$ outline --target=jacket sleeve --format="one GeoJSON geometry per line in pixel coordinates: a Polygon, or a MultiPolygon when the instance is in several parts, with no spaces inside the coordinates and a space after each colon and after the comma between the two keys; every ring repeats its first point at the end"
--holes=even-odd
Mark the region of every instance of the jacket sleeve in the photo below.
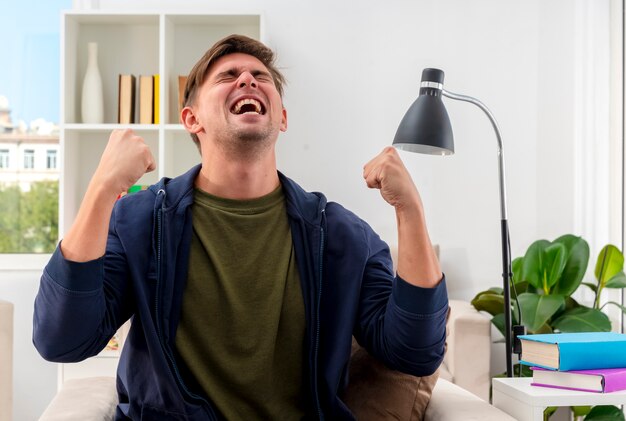
{"type": "Polygon", "coordinates": [[[364,223],[366,240],[369,248],[369,254],[363,276],[359,309],[359,319],[355,333],[357,340],[372,354],[391,368],[418,376],[430,375],[436,371],[444,357],[446,333],[446,321],[448,309],[448,300],[444,276],[434,288],[422,288],[408,283],[398,276],[393,276],[391,258],[388,247],[368,225],[364,223]]]}
{"type": "Polygon", "coordinates": [[[43,271],[34,305],[33,332],[33,343],[40,354],[47,360],[55,362],[74,362],[81,361],[100,352],[117,330],[131,315],[126,258],[114,228],[114,219],[112,217],[105,256],[95,260],[79,263],[65,259],[59,245],[43,271]]]}

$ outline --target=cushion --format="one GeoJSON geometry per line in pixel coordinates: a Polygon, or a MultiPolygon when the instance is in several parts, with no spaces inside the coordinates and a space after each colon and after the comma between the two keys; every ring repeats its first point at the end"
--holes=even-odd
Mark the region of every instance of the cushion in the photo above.
{"type": "Polygon", "coordinates": [[[422,420],[431,396],[433,388],[439,375],[439,369],[433,375],[422,377],[414,376],[390,369],[370,355],[366,350],[360,347],[353,337],[349,376],[349,384],[342,396],[343,400],[359,421],[380,420],[422,420]]]}
{"type": "Polygon", "coordinates": [[[108,421],[113,419],[118,401],[115,378],[111,377],[93,377],[89,378],[73,379],[65,381],[60,392],[58,393],[42,415],[39,421],[108,421]],[[90,414],[87,418],[84,414],[90,414]]]}

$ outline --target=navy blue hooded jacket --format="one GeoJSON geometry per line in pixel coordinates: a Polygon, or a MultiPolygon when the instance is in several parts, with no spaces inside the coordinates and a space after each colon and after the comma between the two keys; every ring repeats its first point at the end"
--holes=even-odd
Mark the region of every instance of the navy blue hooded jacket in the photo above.
{"type": "MultiPolygon", "coordinates": [[[[113,210],[105,256],[92,261],[79,263],[66,260],[58,247],[44,270],[35,304],[33,341],[40,354],[47,360],[58,362],[77,362],[99,353],[122,324],[132,317],[132,325],[119,362],[117,377],[119,403],[115,419],[152,420],[207,420],[220,419],[209,398],[185,382],[175,352],[175,338],[187,273],[192,230],[191,207],[198,166],[180,177],[162,180],[148,189],[120,199],[113,210]]],[[[290,179],[279,173],[285,196],[305,306],[306,322],[304,361],[307,397],[317,419],[354,419],[339,397],[347,381],[352,335],[373,355],[391,368],[419,376],[432,374],[442,361],[444,353],[445,325],[448,303],[444,280],[432,289],[413,286],[394,276],[389,248],[365,222],[336,203],[328,203],[322,194],[306,192],[290,179]]]]}

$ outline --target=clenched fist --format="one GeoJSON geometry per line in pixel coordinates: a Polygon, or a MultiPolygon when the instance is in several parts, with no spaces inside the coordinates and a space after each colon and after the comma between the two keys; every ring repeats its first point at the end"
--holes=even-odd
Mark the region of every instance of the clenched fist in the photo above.
{"type": "Polygon", "coordinates": [[[395,148],[391,147],[386,147],[383,151],[364,166],[363,176],[369,188],[374,188],[379,189],[382,196],[386,201],[399,211],[404,210],[408,207],[416,206],[421,209],[421,200],[418,191],[400,157],[395,148]]]}
{"type": "Polygon", "coordinates": [[[99,164],[94,175],[94,179],[99,183],[117,194],[121,193],[127,190],[142,176],[146,173],[152,171],[156,168],[154,158],[148,146],[141,137],[137,135],[130,129],[114,130],[111,134],[107,145],[103,153],[99,164]]]}

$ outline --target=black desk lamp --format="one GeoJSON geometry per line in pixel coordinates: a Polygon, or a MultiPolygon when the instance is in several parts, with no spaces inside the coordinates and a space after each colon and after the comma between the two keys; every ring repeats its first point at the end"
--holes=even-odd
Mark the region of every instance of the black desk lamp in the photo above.
{"type": "Polygon", "coordinates": [[[406,113],[399,126],[393,142],[396,148],[413,152],[436,155],[449,155],[454,153],[454,144],[452,130],[448,114],[442,101],[442,96],[457,100],[473,103],[486,113],[495,131],[498,145],[501,226],[502,256],[502,269],[504,304],[505,325],[504,329],[505,335],[507,376],[512,378],[512,333],[510,291],[511,269],[511,256],[507,216],[504,159],[500,131],[493,115],[483,103],[474,98],[449,92],[443,89],[444,71],[437,69],[428,68],[423,70],[421,85],[418,97],[406,113]]]}

